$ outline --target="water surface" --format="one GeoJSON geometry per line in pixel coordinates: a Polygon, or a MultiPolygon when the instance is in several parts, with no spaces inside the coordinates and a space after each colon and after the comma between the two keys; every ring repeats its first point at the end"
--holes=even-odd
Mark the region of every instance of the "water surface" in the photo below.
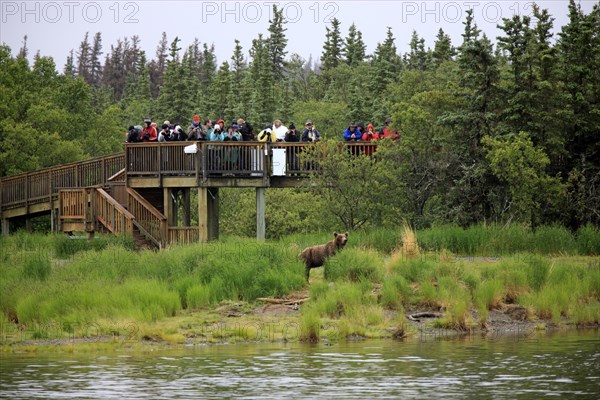
{"type": "Polygon", "coordinates": [[[346,397],[419,399],[428,398],[454,398],[535,399],[551,396],[566,398],[600,398],[600,333],[596,331],[570,331],[565,333],[510,336],[489,339],[470,336],[461,338],[419,337],[405,341],[373,340],[314,345],[273,343],[197,346],[182,349],[138,352],[127,351],[87,354],[2,354],[0,366],[0,396],[4,398],[59,399],[87,398],[102,399],[138,399],[223,398],[230,397],[261,398],[346,397]]]}

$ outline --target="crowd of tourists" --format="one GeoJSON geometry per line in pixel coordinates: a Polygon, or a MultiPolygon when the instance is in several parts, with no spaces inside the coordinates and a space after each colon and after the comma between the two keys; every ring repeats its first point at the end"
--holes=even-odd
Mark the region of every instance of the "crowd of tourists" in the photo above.
{"type": "MultiPolygon", "coordinates": [[[[126,133],[126,143],[153,142],[184,141],[248,141],[271,142],[308,142],[313,143],[321,140],[321,135],[310,118],[303,125],[299,130],[292,122],[287,127],[277,118],[272,125],[265,126],[256,135],[253,126],[242,118],[232,120],[229,125],[222,119],[215,121],[207,119],[202,122],[199,115],[194,115],[190,125],[185,128],[166,120],[160,126],[149,118],[145,118],[143,126],[130,126],[126,133]]],[[[398,139],[399,135],[389,127],[392,118],[387,118],[383,127],[377,130],[372,123],[365,126],[364,122],[350,123],[343,133],[343,140],[349,142],[378,140],[384,138],[398,139]]]]}

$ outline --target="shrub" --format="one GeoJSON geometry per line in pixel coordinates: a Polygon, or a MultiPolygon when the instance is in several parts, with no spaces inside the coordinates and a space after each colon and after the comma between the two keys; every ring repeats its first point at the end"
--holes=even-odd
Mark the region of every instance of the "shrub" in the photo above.
{"type": "Polygon", "coordinates": [[[300,323],[300,340],[313,343],[319,341],[320,337],[320,328],[321,322],[318,311],[312,308],[308,308],[307,311],[303,312],[300,323]]]}
{"type": "Polygon", "coordinates": [[[203,307],[209,305],[213,303],[213,295],[211,294],[210,287],[205,285],[199,284],[191,287],[187,289],[186,299],[188,308],[193,309],[203,307]]]}
{"type": "Polygon", "coordinates": [[[389,309],[400,310],[403,304],[407,304],[409,300],[411,292],[411,288],[405,278],[401,276],[396,275],[389,277],[384,281],[381,294],[381,304],[389,309]]]}
{"type": "Polygon", "coordinates": [[[34,255],[26,258],[23,264],[23,277],[25,278],[43,281],[47,279],[51,272],[51,263],[48,254],[38,253],[34,255]]]}
{"type": "Polygon", "coordinates": [[[495,280],[486,281],[479,285],[473,294],[473,298],[479,314],[480,323],[484,323],[487,319],[488,315],[488,311],[499,307],[504,295],[504,285],[499,279],[493,279],[495,280]]]}
{"type": "Polygon", "coordinates": [[[577,247],[579,254],[586,255],[600,255],[600,230],[595,226],[591,224],[587,224],[579,229],[576,237],[577,247]]]}
{"type": "Polygon", "coordinates": [[[344,250],[335,256],[328,259],[324,266],[324,276],[328,281],[347,280],[355,282],[365,279],[370,281],[377,282],[381,280],[383,268],[383,257],[374,250],[353,248],[344,250]]]}
{"type": "Polygon", "coordinates": [[[527,280],[530,287],[534,290],[540,290],[546,282],[550,268],[549,262],[545,259],[538,257],[531,257],[526,261],[527,267],[527,280]]]}

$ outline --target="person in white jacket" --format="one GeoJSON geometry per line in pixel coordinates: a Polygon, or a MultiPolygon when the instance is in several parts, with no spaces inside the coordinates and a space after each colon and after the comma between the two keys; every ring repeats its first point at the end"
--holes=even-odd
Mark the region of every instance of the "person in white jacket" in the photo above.
{"type": "Polygon", "coordinates": [[[280,120],[276,119],[273,124],[272,130],[275,134],[277,141],[284,141],[286,133],[288,132],[288,128],[282,124],[280,120]]]}

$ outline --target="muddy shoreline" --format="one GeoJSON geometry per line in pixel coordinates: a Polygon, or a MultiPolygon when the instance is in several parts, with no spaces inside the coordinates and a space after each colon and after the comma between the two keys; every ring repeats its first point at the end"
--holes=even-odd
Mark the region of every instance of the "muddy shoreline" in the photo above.
{"type": "MultiPolygon", "coordinates": [[[[243,302],[231,302],[209,311],[196,311],[158,321],[144,326],[133,323],[122,322],[111,325],[90,324],[80,332],[75,331],[65,334],[61,327],[48,325],[43,337],[34,338],[29,335],[36,334],[16,327],[12,334],[5,329],[0,346],[0,352],[20,353],[37,352],[75,352],[127,350],[153,350],[210,345],[232,345],[242,343],[287,343],[302,342],[300,328],[300,308],[294,305],[268,304],[251,306],[243,302]]],[[[489,340],[506,339],[524,340],[539,333],[580,329],[600,329],[600,324],[577,325],[564,318],[558,325],[549,320],[526,320],[521,310],[512,312],[513,306],[498,310],[491,310],[485,326],[477,324],[477,310],[471,310],[473,325],[470,329],[442,329],[434,326],[435,318],[421,318],[417,321],[410,320],[410,316],[420,313],[433,313],[437,311],[415,308],[405,311],[406,321],[398,326],[391,325],[367,336],[353,334],[345,337],[336,336],[337,320],[323,320],[318,342],[326,344],[348,341],[366,341],[373,339],[433,341],[449,339],[482,337],[489,340]]],[[[398,313],[388,309],[386,313],[391,321],[396,319],[398,313]]],[[[438,312],[441,318],[444,312],[438,312]]]]}

